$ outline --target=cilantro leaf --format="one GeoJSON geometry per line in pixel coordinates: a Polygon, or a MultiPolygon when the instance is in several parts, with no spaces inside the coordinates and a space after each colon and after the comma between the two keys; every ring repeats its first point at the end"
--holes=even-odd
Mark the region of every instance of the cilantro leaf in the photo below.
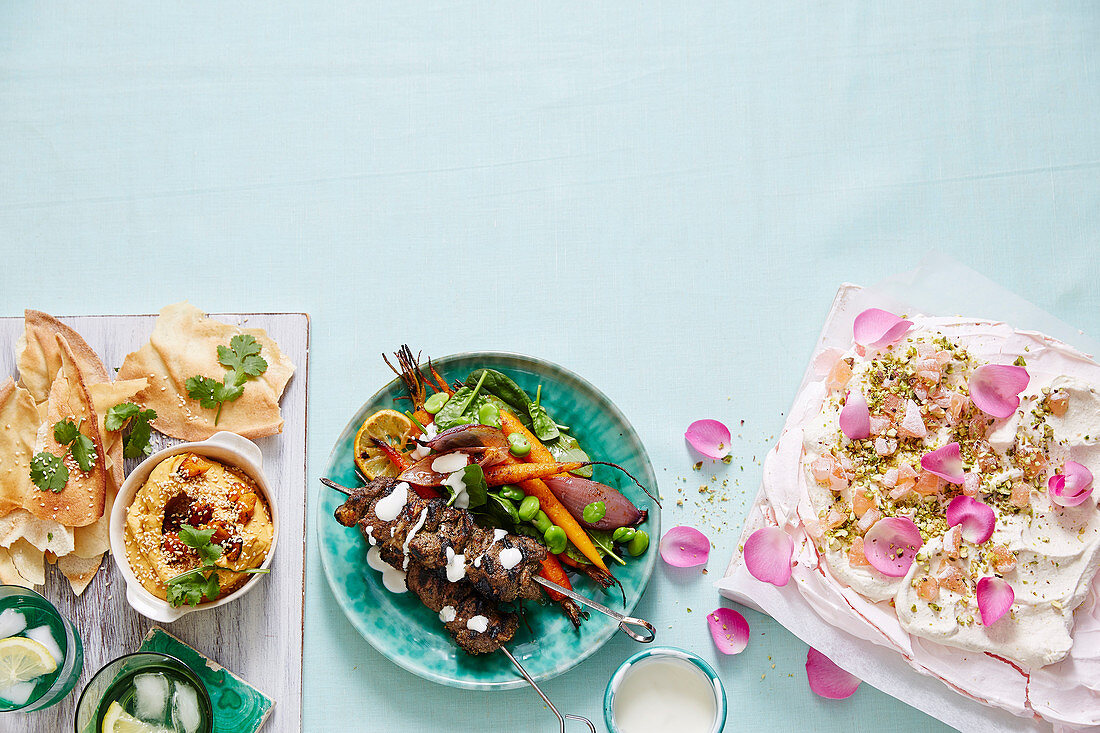
{"type": "Polygon", "coordinates": [[[253,377],[263,374],[268,368],[267,362],[260,356],[261,346],[253,335],[242,334],[232,337],[229,347],[218,346],[218,361],[229,370],[253,377]]]}
{"type": "Polygon", "coordinates": [[[130,433],[126,440],[124,447],[124,458],[135,458],[152,453],[152,446],[150,442],[152,429],[150,424],[157,416],[155,411],[151,409],[141,411],[131,419],[130,433]]]}
{"type": "Polygon", "coordinates": [[[141,412],[141,408],[137,404],[130,402],[126,402],[111,407],[107,412],[105,418],[105,426],[108,431],[118,431],[122,430],[127,420],[136,416],[141,412]]]}
{"type": "Polygon", "coordinates": [[[192,606],[200,605],[205,595],[210,601],[216,598],[220,589],[217,583],[217,572],[211,573],[214,579],[213,583],[202,573],[207,568],[197,568],[169,579],[166,584],[168,602],[175,608],[185,604],[192,606]],[[207,593],[213,584],[213,595],[207,593]]]}
{"type": "Polygon", "coordinates": [[[54,493],[59,493],[64,489],[69,477],[69,472],[62,459],[50,453],[43,451],[34,455],[30,464],[30,474],[32,482],[42,491],[50,491],[54,493]]]}
{"type": "Polygon", "coordinates": [[[143,409],[137,404],[130,402],[117,404],[108,410],[105,419],[105,429],[116,432],[123,430],[128,423],[130,432],[124,443],[124,458],[136,458],[153,452],[150,444],[151,432],[150,422],[158,417],[154,409],[143,409]]]}
{"type": "Polygon", "coordinates": [[[96,446],[92,439],[81,433],[77,433],[75,438],[70,447],[70,451],[73,457],[84,472],[90,471],[95,465],[97,459],[96,446]]]}
{"type": "Polygon", "coordinates": [[[200,530],[191,525],[183,524],[177,534],[183,544],[196,550],[204,564],[211,564],[222,556],[223,548],[219,545],[211,543],[211,539],[214,533],[215,529],[200,530]]]}
{"type": "Polygon", "coordinates": [[[70,419],[66,419],[55,423],[53,430],[54,440],[60,445],[67,446],[73,442],[79,434],[79,425],[70,419]]]}

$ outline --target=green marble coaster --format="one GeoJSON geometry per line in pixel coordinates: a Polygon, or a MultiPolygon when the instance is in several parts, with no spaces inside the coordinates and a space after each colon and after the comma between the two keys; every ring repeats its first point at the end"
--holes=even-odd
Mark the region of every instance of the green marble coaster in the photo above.
{"type": "Polygon", "coordinates": [[[270,714],[274,704],[272,700],[237,676],[159,627],[153,626],[138,650],[159,652],[173,656],[186,663],[205,685],[210,697],[214,714],[213,733],[254,733],[260,729],[270,714]]]}

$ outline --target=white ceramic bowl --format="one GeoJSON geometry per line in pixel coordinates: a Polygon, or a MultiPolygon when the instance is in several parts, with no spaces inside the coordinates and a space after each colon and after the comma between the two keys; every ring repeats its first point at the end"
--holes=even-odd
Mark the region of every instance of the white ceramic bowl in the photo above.
{"type": "Polygon", "coordinates": [[[131,472],[124,482],[116,498],[110,517],[109,536],[112,556],[126,583],[126,597],[129,604],[141,614],[157,622],[170,623],[191,612],[213,609],[238,599],[262,581],[263,574],[255,574],[235,591],[215,601],[205,602],[193,607],[186,605],[176,608],[149,592],[136,577],[128,562],[124,539],[126,511],[154,468],[165,459],[178,454],[190,452],[212,458],[241,469],[253,479],[262,492],[270,511],[273,524],[272,542],[261,568],[268,568],[272,560],[278,539],[280,522],[278,510],[262,469],[262,455],[260,449],[251,441],[234,433],[222,431],[204,441],[181,443],[152,454],[131,472]]]}

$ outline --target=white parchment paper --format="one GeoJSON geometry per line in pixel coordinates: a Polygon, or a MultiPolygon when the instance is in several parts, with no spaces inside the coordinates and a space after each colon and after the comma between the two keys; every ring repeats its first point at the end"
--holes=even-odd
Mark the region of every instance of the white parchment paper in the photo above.
{"type": "MultiPolygon", "coordinates": [[[[818,616],[792,582],[782,589],[755,580],[745,569],[741,553],[736,549],[723,578],[716,584],[722,595],[768,614],[808,644],[823,652],[839,665],[875,687],[963,731],[1031,731],[1050,730],[1049,723],[1017,717],[1001,709],[989,707],[955,692],[940,680],[917,672],[895,651],[837,628],[818,616]]],[[[841,285],[825,323],[814,354],[828,348],[846,349],[851,343],[852,322],[857,314],[871,306],[902,313],[981,318],[1009,323],[1015,328],[1043,332],[1091,355],[1100,354],[1100,343],[978,273],[945,256],[934,254],[913,271],[900,274],[870,287],[841,285]]],[[[743,530],[740,546],[754,530],[764,525],[762,510],[767,505],[762,488],[743,530]]],[[[815,377],[812,364],[808,366],[799,391],[815,377]]],[[[786,431],[798,418],[790,414],[786,431]]]]}

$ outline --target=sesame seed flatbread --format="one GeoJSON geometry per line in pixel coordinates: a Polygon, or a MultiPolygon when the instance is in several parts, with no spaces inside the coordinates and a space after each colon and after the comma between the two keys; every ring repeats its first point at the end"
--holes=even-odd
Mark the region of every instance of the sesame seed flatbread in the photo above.
{"type": "Polygon", "coordinates": [[[185,301],[162,308],[148,343],[127,356],[119,372],[119,379],[147,378],[150,385],[136,397],[139,403],[158,412],[153,426],[162,433],[185,440],[202,440],[221,430],[227,430],[249,438],[257,438],[280,433],[283,425],[279,401],[295,367],[264,330],[232,326],[209,318],[199,309],[185,301]],[[228,345],[232,336],[250,333],[262,346],[261,356],[268,362],[268,370],[258,377],[248,380],[239,399],[224,404],[216,426],[215,419],[216,410],[203,408],[199,402],[188,397],[185,383],[192,376],[205,376],[221,382],[228,370],[217,359],[217,347],[228,345]]]}
{"type": "Polygon", "coordinates": [[[69,480],[61,492],[39,491],[24,507],[39,519],[52,519],[70,527],[82,527],[93,523],[104,514],[107,485],[106,459],[98,421],[83,371],[66,339],[60,335],[55,335],[62,354],[62,365],[51,387],[47,401],[46,420],[39,426],[34,452],[46,451],[62,458],[69,470],[69,480]],[[96,453],[95,465],[87,472],[82,471],[69,454],[67,448],[58,444],[53,435],[54,424],[65,419],[80,421],[80,431],[93,441],[96,453]]]}

